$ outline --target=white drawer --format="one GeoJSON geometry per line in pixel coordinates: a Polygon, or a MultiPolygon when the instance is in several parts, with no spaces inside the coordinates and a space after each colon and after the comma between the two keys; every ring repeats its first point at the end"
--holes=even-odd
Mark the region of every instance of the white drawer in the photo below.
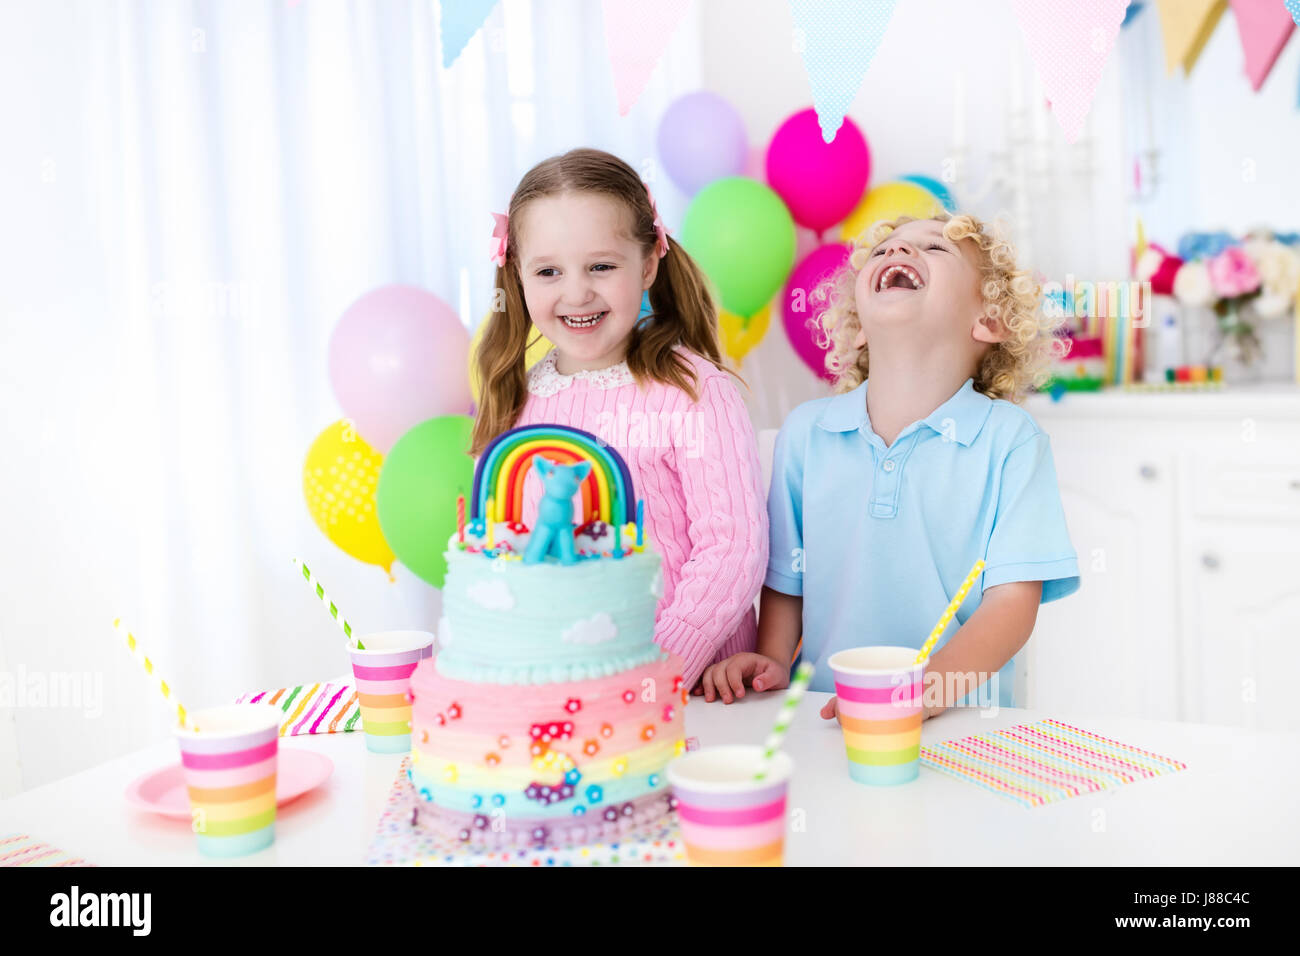
{"type": "Polygon", "coordinates": [[[1273,457],[1248,460],[1235,460],[1218,456],[1193,455],[1188,457],[1192,510],[1195,515],[1209,517],[1244,517],[1278,519],[1300,519],[1300,449],[1293,455],[1275,447],[1273,457]]]}

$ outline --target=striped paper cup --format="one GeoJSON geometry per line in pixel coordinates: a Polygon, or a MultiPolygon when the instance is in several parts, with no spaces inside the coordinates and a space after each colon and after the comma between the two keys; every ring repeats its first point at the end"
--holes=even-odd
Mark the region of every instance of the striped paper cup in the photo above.
{"type": "Polygon", "coordinates": [[[280,710],[270,705],[233,704],[201,710],[190,715],[198,731],[178,727],[175,731],[192,812],[192,828],[197,836],[200,853],[213,857],[237,857],[253,853],[273,844],[276,807],[276,774],[280,718],[280,710]]]}
{"type": "Polygon", "coordinates": [[[434,634],[423,631],[387,631],[361,635],[365,650],[349,649],[367,748],[376,753],[399,753],[409,751],[411,743],[411,720],[410,677],[419,661],[432,655],[434,634]]]}
{"type": "Polygon", "coordinates": [[[893,785],[910,781],[918,777],[923,709],[923,677],[925,663],[916,664],[917,648],[877,646],[848,649],[833,654],[828,662],[834,676],[839,720],[844,737],[850,777],[858,782],[874,785],[893,785]]]}
{"type": "Polygon", "coordinates": [[[695,866],[782,866],[785,831],[787,787],[793,764],[787,754],[777,752],[763,781],[755,780],[763,752],[762,747],[737,745],[703,748],[669,762],[666,772],[676,800],[676,808],[688,862],[695,866]]]}

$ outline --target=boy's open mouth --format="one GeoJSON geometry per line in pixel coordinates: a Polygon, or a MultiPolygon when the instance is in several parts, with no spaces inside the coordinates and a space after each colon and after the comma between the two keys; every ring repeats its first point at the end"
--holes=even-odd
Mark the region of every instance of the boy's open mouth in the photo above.
{"type": "Polygon", "coordinates": [[[566,327],[573,330],[584,330],[589,329],[600,323],[609,312],[605,311],[581,314],[560,316],[561,320],[566,327]]]}
{"type": "Polygon", "coordinates": [[[890,289],[899,289],[918,290],[924,288],[924,283],[918,271],[906,264],[896,263],[885,268],[878,277],[875,291],[880,292],[890,289]]]}

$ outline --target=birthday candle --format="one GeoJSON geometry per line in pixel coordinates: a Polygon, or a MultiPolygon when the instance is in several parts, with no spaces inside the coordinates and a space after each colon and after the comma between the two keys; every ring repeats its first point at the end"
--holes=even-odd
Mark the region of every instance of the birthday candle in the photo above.
{"type": "Polygon", "coordinates": [[[457,519],[458,539],[459,543],[464,543],[465,522],[465,499],[464,495],[459,495],[457,499],[457,519]]]}
{"type": "Polygon", "coordinates": [[[644,499],[638,499],[636,507],[636,532],[635,543],[637,548],[641,548],[644,544],[644,529],[643,525],[644,503],[644,499]]]}
{"type": "Polygon", "coordinates": [[[494,497],[488,496],[486,504],[486,531],[487,537],[486,544],[486,548],[490,550],[494,547],[494,526],[495,522],[494,505],[494,497]]]}
{"type": "Polygon", "coordinates": [[[611,524],[614,532],[614,541],[613,556],[617,559],[622,557],[621,537],[622,535],[622,520],[623,504],[620,496],[616,495],[614,501],[614,505],[611,524]]]}

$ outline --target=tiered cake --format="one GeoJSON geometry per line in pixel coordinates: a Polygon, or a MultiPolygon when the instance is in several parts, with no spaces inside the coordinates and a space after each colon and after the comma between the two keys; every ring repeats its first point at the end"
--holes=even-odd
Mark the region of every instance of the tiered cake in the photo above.
{"type": "Polygon", "coordinates": [[[416,821],[466,842],[492,847],[621,840],[655,826],[670,809],[664,765],[684,749],[683,712],[687,699],[678,664],[653,643],[655,611],[662,588],[659,556],[646,544],[628,468],[617,452],[586,432],[549,424],[507,431],[486,448],[476,467],[469,518],[449,543],[437,656],[420,664],[412,678],[412,783],[422,798],[416,821]],[[522,520],[524,478],[531,469],[541,474],[545,491],[532,530],[522,520]],[[581,491],[581,521],[575,522],[571,503],[581,491]]]}

